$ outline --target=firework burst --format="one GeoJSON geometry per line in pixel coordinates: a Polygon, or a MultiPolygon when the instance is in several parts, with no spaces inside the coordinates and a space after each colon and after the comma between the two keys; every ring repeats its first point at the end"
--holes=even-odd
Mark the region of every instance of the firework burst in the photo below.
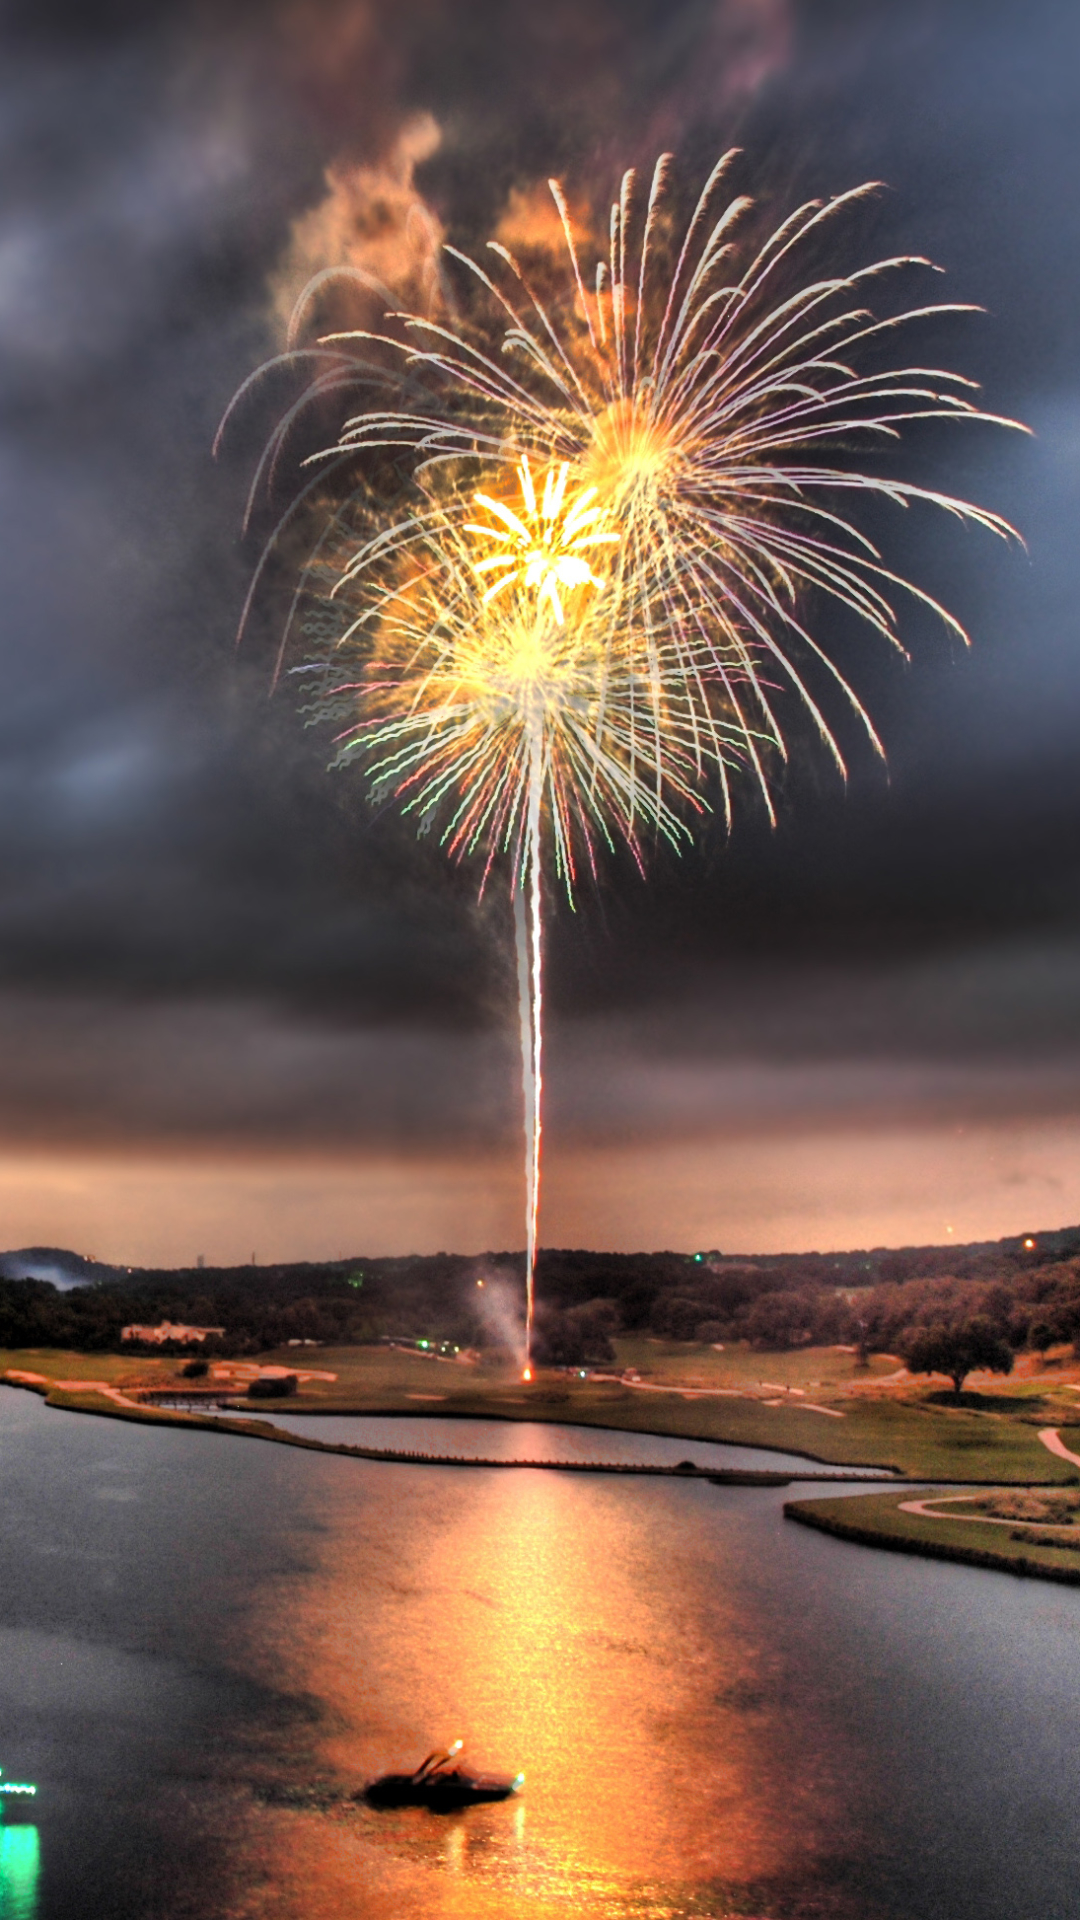
{"type": "MultiPolygon", "coordinates": [[[[808,279],[802,266],[838,220],[876,190],[876,182],[799,208],[759,245],[750,241],[750,199],[721,200],[734,152],[716,165],[681,233],[669,200],[670,155],[659,159],[643,206],[630,172],[611,211],[609,247],[588,278],[562,187],[550,182],[565,241],[565,270],[553,280],[549,262],[530,273],[503,244],[491,242],[492,267],[448,248],[473,283],[487,312],[470,327],[404,313],[403,377],[427,376],[430,404],[418,411],[404,389],[392,408],[370,407],[352,417],[317,464],[389,446],[409,447],[422,464],[517,463],[525,452],[547,467],[563,464],[616,518],[622,535],[613,595],[629,598],[647,671],[659,651],[674,649],[690,690],[700,693],[699,752],[718,774],[726,813],[732,804],[726,760],[707,721],[714,689],[698,683],[703,657],[726,684],[730,711],[743,726],[745,753],[771,816],[770,761],[760,750],[763,739],[784,749],[777,690],[793,692],[842,772],[841,750],[815,687],[822,678],[840,692],[881,751],[868,711],[810,624],[809,608],[841,607],[897,648],[899,599],[919,600],[963,640],[967,636],[940,602],[893,571],[843,507],[844,497],[875,495],[901,507],[921,501],[1005,537],[1013,531],[998,515],[951,496],[835,460],[839,450],[895,439],[906,422],[943,418],[1013,425],[979,409],[963,376],[919,365],[859,372],[896,330],[921,319],[973,310],[954,303],[930,303],[878,320],[864,303],[871,282],[930,262],[911,255],[880,260],[847,274],[808,279]]],[[[356,356],[357,373],[374,342],[385,353],[390,335],[329,335],[318,350],[356,356]]]]}
{"type": "MultiPolygon", "coordinates": [[[[331,595],[349,615],[332,653],[320,710],[340,718],[339,757],[363,759],[376,797],[392,796],[426,825],[438,824],[442,842],[453,857],[481,856],[485,877],[498,854],[510,856],[515,877],[521,875],[529,794],[539,791],[557,873],[570,893],[583,858],[594,868],[597,847],[621,839],[641,858],[642,833],[655,831],[676,844],[687,834],[682,808],[697,807],[693,716],[679,657],[670,647],[658,655],[661,720],[657,729],[653,681],[643,671],[625,601],[615,605],[611,590],[620,538],[605,510],[589,506],[587,493],[565,498],[566,467],[541,473],[539,490],[527,461],[521,462],[517,494],[474,494],[471,511],[486,518],[467,521],[435,496],[421,496],[407,516],[346,543],[331,595]]],[[[714,724],[723,731],[722,692],[714,724]]]]}

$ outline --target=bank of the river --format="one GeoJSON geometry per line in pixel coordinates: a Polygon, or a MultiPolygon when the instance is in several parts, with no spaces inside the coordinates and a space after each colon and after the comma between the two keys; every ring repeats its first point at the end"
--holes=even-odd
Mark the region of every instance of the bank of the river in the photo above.
{"type": "Polygon", "coordinates": [[[958,1512],[939,1487],[922,1489],[923,1499],[913,1499],[910,1487],[901,1493],[875,1494],[863,1497],[785,1502],[784,1517],[844,1540],[873,1547],[1080,1586],[1080,1527],[1062,1528],[1056,1539],[1047,1530],[1022,1523],[990,1523],[980,1511],[958,1512]],[[1075,1544],[1069,1543],[1068,1534],[1075,1534],[1075,1544]]]}

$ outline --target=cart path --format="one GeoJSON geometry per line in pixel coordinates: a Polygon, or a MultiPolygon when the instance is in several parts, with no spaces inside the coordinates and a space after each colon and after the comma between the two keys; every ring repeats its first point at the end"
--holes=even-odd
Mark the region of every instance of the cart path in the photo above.
{"type": "Polygon", "coordinates": [[[1046,1428],[1039,1431],[1038,1438],[1049,1452],[1080,1467],[1080,1455],[1069,1450],[1062,1440],[1058,1429],[1046,1428]]]}
{"type": "MultiPolygon", "coordinates": [[[[980,1514],[965,1513],[958,1518],[978,1524],[987,1524],[1011,1527],[1024,1526],[1042,1531],[1067,1533],[1076,1539],[1078,1530],[1072,1522],[1060,1523],[993,1516],[980,1514]]],[[[898,1510],[920,1517],[947,1520],[950,1516],[940,1513],[939,1508],[943,1505],[973,1498],[969,1488],[966,1492],[932,1496],[898,1503],[898,1510]]]]}

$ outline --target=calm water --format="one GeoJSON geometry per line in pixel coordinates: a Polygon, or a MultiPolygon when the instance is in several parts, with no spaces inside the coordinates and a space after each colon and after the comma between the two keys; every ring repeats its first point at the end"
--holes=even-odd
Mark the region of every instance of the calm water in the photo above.
{"type": "MultiPolygon", "coordinates": [[[[674,1920],[735,1915],[785,1920],[1075,1920],[1080,1849],[1080,1592],[852,1548],[783,1522],[782,1493],[674,1483],[371,1465],[216,1435],[158,1430],[47,1410],[34,1395],[0,1392],[0,1767],[41,1784],[32,1822],[17,1815],[0,1832],[1,1920],[558,1920],[674,1920]],[[441,1820],[412,1810],[380,1816],[342,1797],[357,1783],[461,1733],[477,1763],[527,1770],[522,1801],[441,1820]]],[[[461,1446],[460,1423],[428,1422],[421,1446],[461,1446]]],[[[679,1458],[712,1451],[675,1441],[679,1458]]]]}
{"type": "MultiPolygon", "coordinates": [[[[583,1426],[414,1415],[322,1415],[266,1411],[263,1402],[242,1409],[242,1416],[266,1421],[286,1431],[333,1444],[358,1445],[476,1459],[505,1459],[673,1465],[688,1459],[703,1468],[737,1468],[795,1472],[840,1471],[797,1456],[764,1449],[583,1426]]],[[[237,1417],[237,1408],[219,1410],[224,1417],[237,1417]]],[[[876,1481],[884,1476],[868,1468],[865,1473],[876,1481]]],[[[198,1403],[176,1402],[189,1408],[198,1403]]]]}

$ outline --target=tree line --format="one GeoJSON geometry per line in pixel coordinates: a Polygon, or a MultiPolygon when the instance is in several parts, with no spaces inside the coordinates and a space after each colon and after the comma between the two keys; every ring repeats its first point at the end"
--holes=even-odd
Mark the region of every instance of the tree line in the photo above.
{"type": "MultiPolygon", "coordinates": [[[[1080,1230],[970,1248],[910,1249],[736,1260],[709,1253],[603,1254],[585,1250],[544,1250],[538,1262],[536,1356],[542,1365],[611,1365],[618,1334],[643,1334],[665,1340],[723,1344],[743,1342],[763,1351],[838,1344],[920,1360],[966,1328],[969,1348],[990,1355],[971,1364],[1006,1366],[1012,1353],[1080,1340],[1080,1230]]],[[[522,1295],[522,1257],[503,1252],[477,1258],[449,1254],[226,1269],[138,1270],[63,1291],[38,1280],[0,1280],[0,1346],[117,1350],[123,1325],[165,1321],[224,1328],[199,1351],[240,1357],[306,1340],[325,1345],[365,1344],[383,1338],[434,1341],[483,1350],[512,1337],[489,1314],[480,1280],[511,1304],[522,1295]]]]}

